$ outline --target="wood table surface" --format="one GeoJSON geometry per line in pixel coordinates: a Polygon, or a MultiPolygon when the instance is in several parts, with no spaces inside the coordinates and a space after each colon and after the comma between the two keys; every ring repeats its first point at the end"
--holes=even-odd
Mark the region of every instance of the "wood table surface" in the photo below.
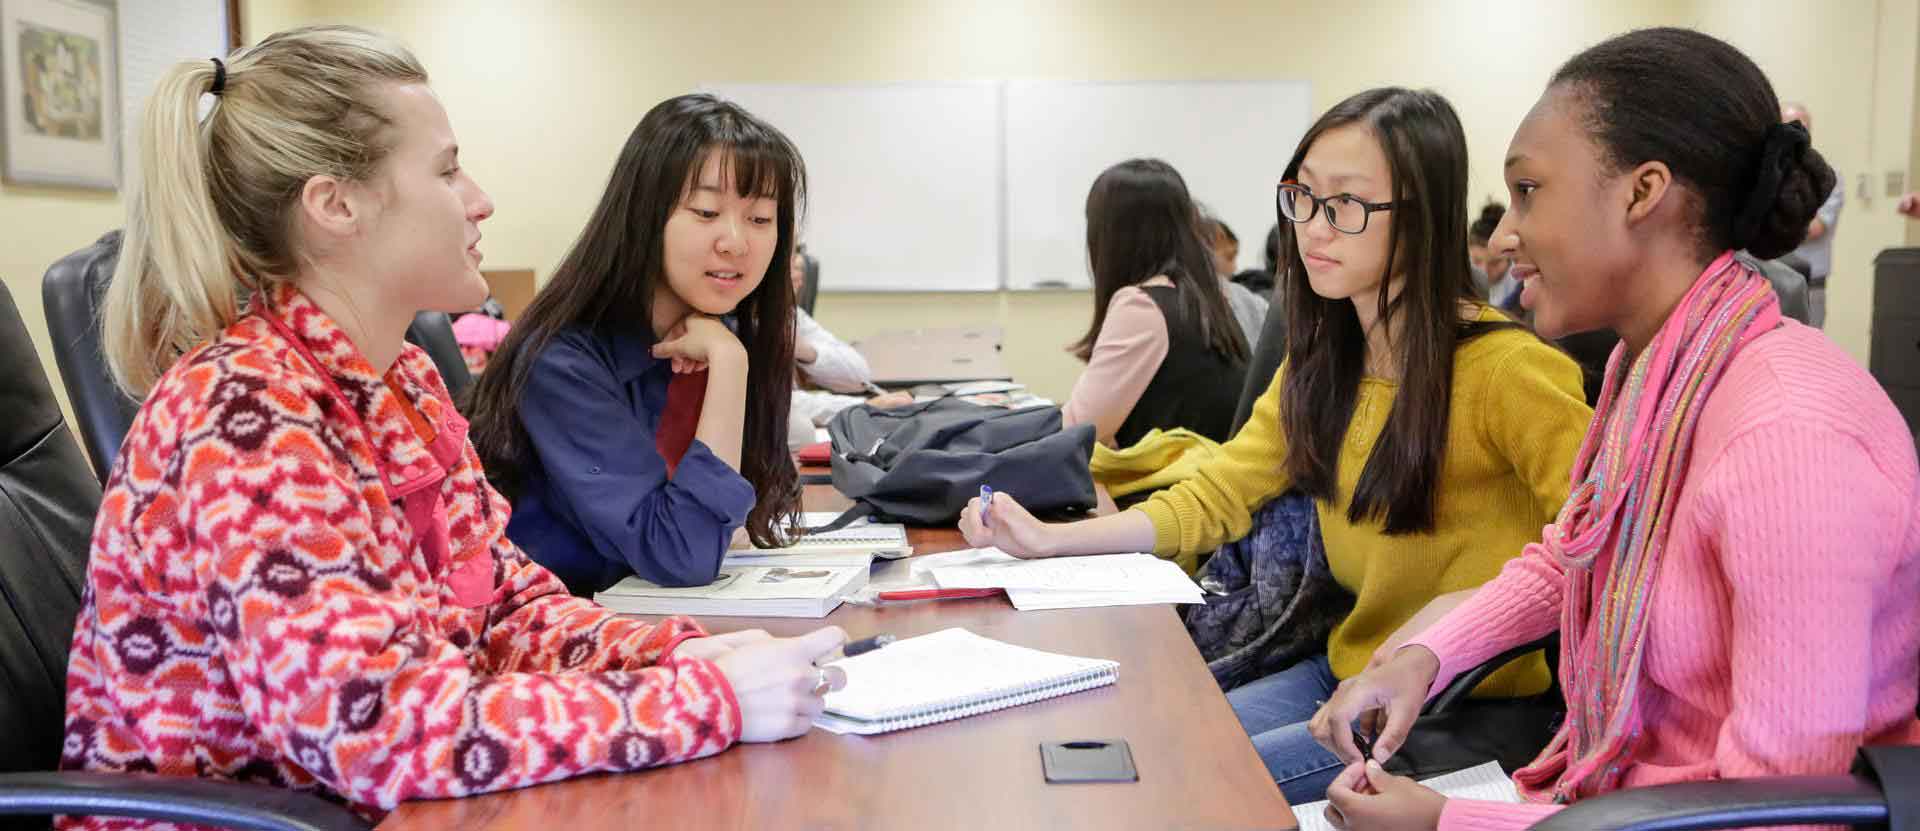
{"type": "MultiPolygon", "coordinates": [[[[1029,829],[1281,829],[1294,827],[1293,817],[1170,605],[1018,612],[1003,598],[906,603],[880,608],[842,606],[823,622],[842,626],[853,638],[884,631],[904,638],[956,626],[1006,642],[1067,654],[1116,660],[1121,664],[1117,684],[966,719],[871,737],[837,735],[821,730],[778,744],[743,744],[708,759],[632,773],[601,775],[484,796],[404,804],[381,825],[381,829],[537,829],[541,831],[594,831],[598,829],[1029,829]],[[1140,778],[1137,783],[1046,784],[1037,747],[1045,741],[1124,738],[1130,746],[1140,778]]],[[[820,620],[708,617],[702,622],[715,632],[758,627],[777,634],[798,634],[823,624],[820,620]]],[[[911,529],[917,555],[965,547],[956,529],[911,529]]],[[[836,510],[848,503],[829,486],[810,485],[804,500],[807,510],[836,510]]],[[[878,563],[875,579],[905,563],[878,563]]]]}

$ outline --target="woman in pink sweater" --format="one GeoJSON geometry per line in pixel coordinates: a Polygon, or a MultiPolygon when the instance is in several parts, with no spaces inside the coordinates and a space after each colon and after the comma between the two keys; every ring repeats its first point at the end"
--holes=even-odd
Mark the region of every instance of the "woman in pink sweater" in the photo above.
{"type": "Polygon", "coordinates": [[[1608,328],[1622,335],[1590,433],[1573,468],[1572,493],[1555,523],[1499,576],[1382,665],[1347,682],[1315,717],[1311,730],[1350,766],[1328,790],[1331,818],[1354,829],[1523,828],[1571,802],[1621,788],[1712,778],[1844,772],[1860,744],[1920,742],[1914,711],[1920,674],[1920,480],[1909,430],[1871,377],[1819,332],[1782,317],[1766,280],[1732,259],[1733,249],[1773,258],[1792,249],[1836,178],[1799,126],[1778,124],[1778,103],[1766,76],[1736,48],[1695,31],[1656,28],[1623,34],[1565,63],[1514,136],[1505,168],[1513,205],[1492,240],[1524,283],[1522,298],[1546,336],[1608,328]],[[1400,747],[1424,701],[1464,669],[1558,628],[1562,635],[1561,672],[1570,709],[1565,727],[1534,763],[1516,774],[1526,805],[1451,800],[1378,766],[1400,747]],[[1363,761],[1345,726],[1376,709],[1384,720],[1373,758],[1363,761]]]}

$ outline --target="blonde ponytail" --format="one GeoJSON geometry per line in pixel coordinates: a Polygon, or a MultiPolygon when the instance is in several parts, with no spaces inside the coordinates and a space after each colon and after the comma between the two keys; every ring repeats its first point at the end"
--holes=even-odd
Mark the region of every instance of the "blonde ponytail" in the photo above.
{"type": "Polygon", "coordinates": [[[207,131],[196,117],[201,96],[211,88],[214,72],[211,61],[179,64],[162,79],[146,106],[139,144],[140,175],[130,199],[120,259],[107,293],[103,319],[103,347],[117,382],[132,394],[142,396],[178,356],[222,330],[236,318],[236,292],[228,234],[219,221],[206,177],[207,131]]]}
{"type": "Polygon", "coordinates": [[[230,58],[223,87],[205,121],[198,117],[202,96],[212,91],[216,70],[211,60],[180,63],[162,79],[145,108],[139,140],[140,170],[132,188],[120,259],[107,293],[102,317],[104,354],[118,384],[136,397],[143,397],[175,361],[237,320],[249,289],[260,282],[293,275],[298,269],[293,213],[307,180],[323,174],[350,181],[367,180],[387,154],[389,118],[376,107],[381,84],[427,82],[425,70],[405,48],[381,35],[348,26],[319,26],[280,32],[230,58]]]}

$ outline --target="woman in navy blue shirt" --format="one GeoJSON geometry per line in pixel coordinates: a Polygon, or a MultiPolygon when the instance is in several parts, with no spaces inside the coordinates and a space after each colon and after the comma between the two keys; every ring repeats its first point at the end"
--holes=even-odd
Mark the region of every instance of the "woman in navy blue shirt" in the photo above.
{"type": "Polygon", "coordinates": [[[762,547],[778,545],[798,501],[797,475],[786,449],[786,422],[794,369],[793,296],[786,274],[795,235],[795,212],[804,192],[804,165],[796,149],[780,132],[735,105],[704,95],[686,95],[656,105],[632,132],[586,230],[494,354],[472,397],[473,439],[491,480],[514,504],[508,537],[580,595],[602,590],[630,574],[667,586],[711,583],[737,528],[762,547]]]}

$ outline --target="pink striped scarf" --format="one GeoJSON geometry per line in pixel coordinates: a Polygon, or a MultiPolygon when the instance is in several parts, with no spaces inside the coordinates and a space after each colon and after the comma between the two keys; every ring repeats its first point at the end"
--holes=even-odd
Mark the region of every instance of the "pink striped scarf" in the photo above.
{"type": "Polygon", "coordinates": [[[1734,354],[1749,341],[1780,324],[1779,303],[1767,281],[1726,252],[1709,265],[1645,349],[1628,364],[1624,342],[1611,356],[1599,405],[1573,468],[1571,494],[1541,544],[1564,566],[1568,580],[1562,619],[1561,671],[1568,707],[1568,718],[1548,748],[1514,778],[1530,800],[1564,802],[1616,789],[1643,731],[1638,696],[1652,596],[1679,492],[1686,477],[1698,415],[1734,354]]]}

